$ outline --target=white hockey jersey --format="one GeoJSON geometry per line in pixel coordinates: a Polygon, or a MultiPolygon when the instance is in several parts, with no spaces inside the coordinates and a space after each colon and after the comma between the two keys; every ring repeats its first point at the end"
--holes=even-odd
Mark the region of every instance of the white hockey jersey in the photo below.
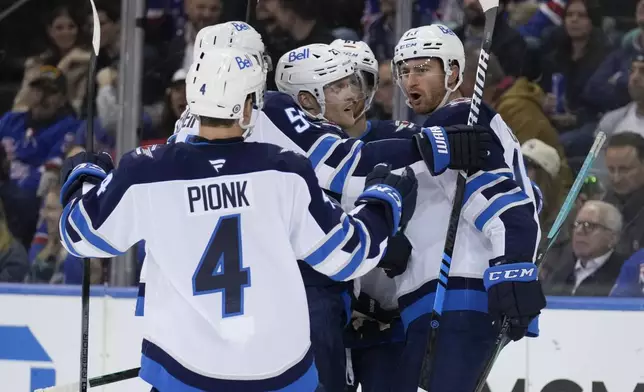
{"type": "MultiPolygon", "coordinates": [[[[352,138],[335,125],[310,121],[286,94],[267,92],[264,109],[250,138],[278,145],[303,154],[312,161],[320,186],[334,193],[345,208],[350,208],[364,187],[365,177],[376,163],[389,162],[398,174],[407,164],[413,168],[419,181],[419,191],[416,211],[405,232],[414,247],[407,272],[396,279],[396,285],[387,285],[383,290],[394,288],[406,325],[423,314],[430,312],[443,257],[443,250],[456,182],[456,172],[450,170],[433,178],[420,157],[411,136],[421,128],[411,123],[386,121],[374,122],[361,140],[352,138]]],[[[478,124],[488,125],[495,131],[505,149],[503,155],[494,156],[493,170],[478,173],[468,178],[466,197],[451,266],[445,310],[460,310],[487,311],[487,296],[481,278],[490,261],[500,257],[515,261],[534,261],[538,239],[540,235],[534,195],[527,176],[519,145],[511,131],[499,116],[486,105],[482,105],[478,124]]],[[[445,126],[468,123],[469,101],[465,99],[451,102],[431,116],[424,126],[445,126]]],[[[390,291],[366,293],[384,303],[391,303],[390,291]]],[[[178,133],[179,141],[192,131],[185,128],[178,133]]],[[[369,292],[379,286],[370,282],[366,288],[369,292]]],[[[383,280],[379,276],[372,279],[376,282],[383,280]]],[[[195,120],[188,120],[187,125],[194,124],[195,120]]]]}
{"type": "Polygon", "coordinates": [[[79,257],[110,257],[121,254],[142,239],[146,241],[146,299],[141,369],[140,377],[161,390],[184,391],[258,391],[279,390],[287,386],[299,391],[313,391],[317,385],[317,376],[310,347],[307,301],[297,261],[302,260],[319,272],[341,281],[353,279],[374,268],[382,255],[393,229],[382,214],[382,208],[364,205],[346,213],[326,197],[319,187],[309,160],[270,144],[244,142],[241,138],[222,141],[210,141],[198,138],[193,142],[138,149],[124,156],[117,169],[100,184],[65,206],[60,225],[63,244],[70,253],[79,257]]]}

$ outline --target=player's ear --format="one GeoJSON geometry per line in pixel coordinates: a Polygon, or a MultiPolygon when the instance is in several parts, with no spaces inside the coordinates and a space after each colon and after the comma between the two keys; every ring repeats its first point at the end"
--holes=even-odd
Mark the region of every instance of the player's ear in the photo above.
{"type": "Polygon", "coordinates": [[[459,66],[455,63],[452,63],[450,67],[451,73],[451,74],[448,80],[448,86],[453,87],[451,86],[455,86],[458,81],[460,74],[460,70],[459,66]]]}
{"type": "Polygon", "coordinates": [[[249,124],[251,120],[252,116],[253,104],[253,100],[251,95],[248,95],[245,102],[244,107],[243,118],[244,116],[244,124],[249,124]]]}
{"type": "Polygon", "coordinates": [[[313,115],[317,115],[321,111],[318,103],[311,93],[302,91],[302,92],[298,93],[298,102],[302,108],[313,115]]]}

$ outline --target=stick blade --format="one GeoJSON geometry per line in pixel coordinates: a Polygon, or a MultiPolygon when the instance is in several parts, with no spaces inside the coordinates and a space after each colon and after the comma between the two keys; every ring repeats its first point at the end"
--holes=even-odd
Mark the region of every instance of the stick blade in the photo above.
{"type": "Polygon", "coordinates": [[[499,3],[499,0],[479,0],[480,3],[484,12],[486,12],[491,9],[495,7],[498,7],[499,3]]]}
{"type": "Polygon", "coordinates": [[[92,8],[93,18],[93,31],[92,44],[95,55],[98,56],[99,51],[100,47],[100,22],[94,0],[89,0],[92,8]]]}

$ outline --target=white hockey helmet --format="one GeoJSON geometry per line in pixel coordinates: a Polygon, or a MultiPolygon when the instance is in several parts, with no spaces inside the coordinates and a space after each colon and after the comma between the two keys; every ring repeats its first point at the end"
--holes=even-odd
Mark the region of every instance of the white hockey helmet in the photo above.
{"type": "Polygon", "coordinates": [[[350,57],[354,62],[357,70],[363,72],[367,86],[367,94],[365,102],[365,107],[363,113],[369,110],[375,95],[379,81],[379,65],[372,50],[370,48],[367,43],[360,41],[356,41],[337,39],[330,44],[331,47],[336,49],[350,57]]]}
{"type": "Polygon", "coordinates": [[[316,117],[303,108],[301,109],[310,117],[323,119],[326,108],[326,102],[324,87],[344,78],[357,75],[354,61],[346,55],[326,44],[310,44],[293,50],[283,55],[279,60],[276,68],[275,79],[276,85],[279,91],[289,94],[299,104],[298,96],[299,92],[309,92],[317,100],[322,112],[316,117]]]}
{"type": "Polygon", "coordinates": [[[200,30],[196,37],[193,52],[193,61],[197,60],[202,52],[206,52],[213,49],[234,48],[244,50],[257,57],[260,62],[267,72],[273,69],[270,58],[265,52],[265,47],[261,35],[251,26],[245,22],[237,21],[231,21],[206,27],[200,30]]]}
{"type": "Polygon", "coordinates": [[[394,57],[392,61],[392,68],[394,79],[403,92],[402,77],[400,70],[401,65],[408,60],[422,58],[436,58],[441,59],[445,73],[445,87],[447,91],[445,96],[437,109],[443,106],[447,101],[450,94],[458,89],[463,80],[465,68],[465,61],[464,48],[462,42],[452,30],[446,26],[441,24],[432,24],[432,25],[409,29],[399,41],[394,50],[394,57]],[[452,74],[451,66],[455,64],[459,67],[458,80],[454,87],[449,88],[448,83],[449,79],[452,74]]]}
{"type": "Polygon", "coordinates": [[[221,119],[239,119],[240,126],[246,130],[244,137],[248,136],[252,130],[258,113],[263,108],[263,100],[266,78],[266,74],[257,59],[251,53],[237,49],[229,48],[205,52],[191,65],[186,81],[186,95],[190,112],[195,115],[221,119]],[[243,123],[244,106],[248,95],[252,95],[255,102],[255,110],[253,115],[248,124],[243,123]]]}

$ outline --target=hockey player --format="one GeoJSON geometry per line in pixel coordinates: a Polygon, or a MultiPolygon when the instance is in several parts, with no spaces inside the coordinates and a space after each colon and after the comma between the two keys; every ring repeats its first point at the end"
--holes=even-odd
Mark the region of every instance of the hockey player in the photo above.
{"type": "Polygon", "coordinates": [[[261,110],[266,73],[251,54],[230,48],[209,53],[192,65],[187,82],[187,99],[192,113],[200,117],[200,133],[190,142],[138,149],[125,155],[115,171],[108,155],[82,153],[65,161],[61,197],[64,208],[60,222],[61,242],[70,253],[79,257],[114,257],[144,238],[148,249],[146,311],[140,377],[159,391],[314,391],[319,384],[310,344],[307,308],[301,276],[295,260],[302,260],[317,271],[341,282],[360,276],[376,266],[386,246],[387,240],[414,213],[416,181],[411,170],[401,176],[393,175],[381,164],[367,178],[367,187],[358,198],[357,207],[347,214],[330,201],[319,187],[309,159],[270,144],[244,142],[254,124],[253,105],[261,110]]]}
{"type": "MultiPolygon", "coordinates": [[[[545,306],[545,299],[535,273],[534,261],[539,235],[536,201],[526,173],[518,142],[503,120],[486,105],[482,103],[478,115],[478,124],[491,128],[502,142],[504,149],[502,155],[489,158],[497,161],[495,171],[469,171],[462,214],[455,245],[438,336],[437,350],[428,389],[432,391],[472,391],[498,331],[491,322],[507,317],[510,323],[509,337],[516,341],[527,335],[529,325],[545,306]],[[516,269],[528,274],[520,279],[513,274],[516,269]]],[[[420,181],[419,199],[434,201],[421,206],[405,231],[413,246],[412,257],[406,271],[396,279],[402,318],[406,328],[407,340],[397,373],[397,392],[415,391],[429,331],[429,322],[441,263],[445,232],[451,209],[457,173],[451,172],[436,178],[443,189],[440,196],[436,191],[429,197],[420,181]],[[428,232],[427,222],[440,222],[432,232],[428,232]]],[[[468,121],[470,101],[462,98],[458,90],[463,79],[464,52],[462,43],[450,29],[442,25],[432,25],[412,29],[406,32],[397,44],[392,65],[395,80],[406,96],[408,105],[418,114],[429,115],[424,126],[457,124],[468,121]]]]}
{"type": "MultiPolygon", "coordinates": [[[[326,122],[325,117],[339,123],[354,124],[354,115],[348,113],[353,105],[336,99],[344,94],[353,95],[356,99],[362,95],[349,80],[354,80],[355,69],[352,61],[326,45],[312,45],[291,51],[283,56],[277,69],[278,86],[289,93],[267,92],[263,110],[258,113],[258,123],[249,140],[265,141],[301,153],[312,161],[321,186],[339,199],[344,191],[363,189],[366,174],[379,162],[391,163],[395,169],[411,164],[417,173],[428,171],[435,175],[442,173],[448,166],[454,168],[477,167],[482,164],[490,150],[497,148],[495,142],[489,139],[488,130],[481,128],[476,130],[470,127],[452,127],[448,129],[429,129],[418,135],[418,140],[401,140],[365,144],[356,139],[349,139],[339,126],[326,122]],[[450,146],[446,155],[438,154],[434,163],[433,150],[436,140],[433,132],[439,132],[450,146]],[[471,143],[477,146],[473,150],[460,148],[471,143]],[[300,95],[311,94],[300,101],[300,95]],[[325,96],[325,86],[331,93],[325,96]],[[421,151],[426,158],[426,163],[422,160],[421,151]]],[[[346,323],[350,288],[335,284],[301,263],[310,303],[313,348],[319,368],[321,381],[329,392],[344,390],[345,382],[345,360],[342,332],[346,323]]],[[[181,141],[198,126],[198,121],[188,121],[189,128],[181,129],[175,141],[181,141]]],[[[208,42],[228,42],[217,39],[208,42]]],[[[393,265],[383,266],[390,270],[393,265]]]]}
{"type": "MultiPolygon", "coordinates": [[[[397,266],[387,270],[375,269],[359,279],[357,285],[359,290],[353,303],[352,319],[345,332],[345,343],[347,350],[347,381],[350,390],[354,391],[360,384],[362,392],[390,391],[393,386],[395,373],[390,370],[395,368],[404,345],[404,332],[396,298],[396,287],[393,278],[404,271],[411,252],[411,245],[404,233],[404,228],[390,239],[384,260],[393,261],[388,265],[397,266]]],[[[350,57],[366,82],[367,90],[364,99],[355,103],[355,125],[345,128],[348,135],[359,139],[364,142],[377,140],[377,136],[384,131],[388,137],[401,126],[413,132],[420,132],[420,127],[393,121],[367,121],[366,114],[372,103],[379,82],[378,63],[372,51],[365,42],[343,40],[337,39],[329,45],[350,57]]]]}

